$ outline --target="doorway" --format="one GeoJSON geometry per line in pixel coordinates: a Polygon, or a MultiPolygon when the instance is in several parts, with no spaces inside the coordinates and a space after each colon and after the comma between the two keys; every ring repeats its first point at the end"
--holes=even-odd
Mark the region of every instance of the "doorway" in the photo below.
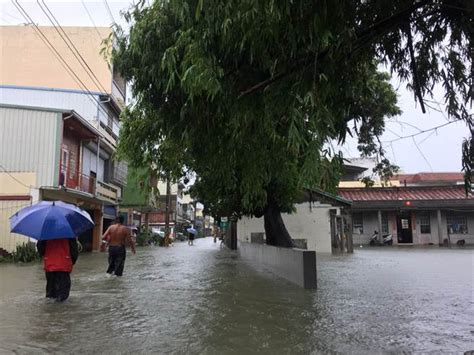
{"type": "MultiPolygon", "coordinates": [[[[93,230],[92,228],[87,230],[80,235],[78,237],[79,241],[82,245],[83,249],[83,251],[91,252],[93,249],[93,230]]],[[[94,211],[92,210],[86,210],[92,218],[95,224],[94,215],[94,211]]]]}
{"type": "Polygon", "coordinates": [[[398,243],[413,243],[412,223],[411,220],[411,212],[402,212],[398,214],[397,219],[397,225],[398,243]]]}

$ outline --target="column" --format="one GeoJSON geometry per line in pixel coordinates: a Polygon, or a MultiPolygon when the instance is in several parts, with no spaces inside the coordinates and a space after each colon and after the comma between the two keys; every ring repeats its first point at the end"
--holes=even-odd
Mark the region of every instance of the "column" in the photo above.
{"type": "Polygon", "coordinates": [[[441,214],[441,210],[438,209],[437,212],[437,219],[438,231],[439,245],[443,245],[443,240],[442,225],[441,214]]]}
{"type": "Polygon", "coordinates": [[[381,245],[383,245],[383,241],[382,224],[382,211],[380,210],[377,211],[378,222],[378,226],[379,240],[381,245]]]}

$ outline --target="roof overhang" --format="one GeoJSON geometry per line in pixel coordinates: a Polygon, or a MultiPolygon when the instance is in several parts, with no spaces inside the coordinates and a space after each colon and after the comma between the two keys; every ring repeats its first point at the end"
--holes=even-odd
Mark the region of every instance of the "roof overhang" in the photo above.
{"type": "Polygon", "coordinates": [[[74,189],[53,187],[41,187],[40,189],[42,196],[42,200],[60,200],[77,205],[84,209],[94,209],[101,208],[104,202],[110,203],[94,196],[94,195],[74,189]]]}
{"type": "Polygon", "coordinates": [[[450,209],[474,211],[474,199],[456,199],[450,200],[446,199],[444,200],[409,200],[409,205],[407,205],[407,201],[399,200],[393,200],[389,201],[385,200],[381,201],[352,201],[352,208],[354,211],[371,210],[427,210],[450,209]]]}
{"type": "Polygon", "coordinates": [[[304,188],[304,190],[300,197],[297,199],[297,203],[308,202],[312,201],[315,202],[317,201],[335,206],[342,207],[349,207],[352,205],[352,201],[348,200],[336,195],[329,193],[317,188],[304,188]]]}

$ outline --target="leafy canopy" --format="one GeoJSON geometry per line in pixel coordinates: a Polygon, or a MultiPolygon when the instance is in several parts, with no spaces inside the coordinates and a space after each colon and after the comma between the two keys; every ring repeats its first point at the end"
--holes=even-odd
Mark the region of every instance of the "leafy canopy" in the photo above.
{"type": "MultiPolygon", "coordinates": [[[[390,75],[378,71],[381,62],[388,65],[398,76],[406,81],[423,108],[423,98],[430,95],[435,84],[444,86],[446,109],[452,119],[463,119],[473,127],[467,106],[472,97],[472,70],[473,6],[471,1],[402,0],[316,1],[237,0],[233,1],[203,0],[156,0],[150,8],[141,1],[125,15],[131,26],[129,33],[117,32],[117,45],[113,53],[114,65],[131,83],[136,102],[124,112],[118,152],[134,166],[153,166],[176,180],[191,171],[198,175],[193,190],[214,214],[260,214],[270,202],[282,211],[290,211],[298,191],[306,186],[330,190],[336,186],[343,155],[332,148],[331,142],[344,143],[347,134],[357,134],[362,155],[384,154],[378,140],[384,129],[384,120],[400,113],[396,103],[396,94],[388,81],[390,75]]],[[[381,171],[391,165],[382,159],[381,171]]]]}

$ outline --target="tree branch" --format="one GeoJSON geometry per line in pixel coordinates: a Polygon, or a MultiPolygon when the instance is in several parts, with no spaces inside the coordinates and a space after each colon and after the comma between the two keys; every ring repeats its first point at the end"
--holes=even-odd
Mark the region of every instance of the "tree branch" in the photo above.
{"type": "Polygon", "coordinates": [[[413,79],[415,95],[420,103],[421,109],[423,114],[427,113],[426,112],[424,104],[424,102],[419,81],[419,76],[414,53],[412,36],[411,32],[410,23],[409,25],[408,23],[406,32],[407,34],[409,51],[411,60],[411,64],[413,79]]]}
{"type": "MultiPolygon", "coordinates": [[[[404,10],[394,15],[380,21],[368,28],[359,32],[357,36],[356,44],[350,52],[349,55],[351,55],[363,47],[368,45],[372,39],[381,35],[392,29],[395,26],[406,21],[410,14],[411,14],[418,9],[430,4],[435,4],[434,0],[422,0],[415,3],[404,10]]],[[[243,91],[239,94],[238,99],[259,90],[263,89],[269,85],[285,77],[294,71],[302,70],[305,69],[308,64],[296,66],[292,69],[278,74],[258,83],[251,87],[243,91]]],[[[326,51],[317,55],[318,60],[328,52],[326,51]]]]}

